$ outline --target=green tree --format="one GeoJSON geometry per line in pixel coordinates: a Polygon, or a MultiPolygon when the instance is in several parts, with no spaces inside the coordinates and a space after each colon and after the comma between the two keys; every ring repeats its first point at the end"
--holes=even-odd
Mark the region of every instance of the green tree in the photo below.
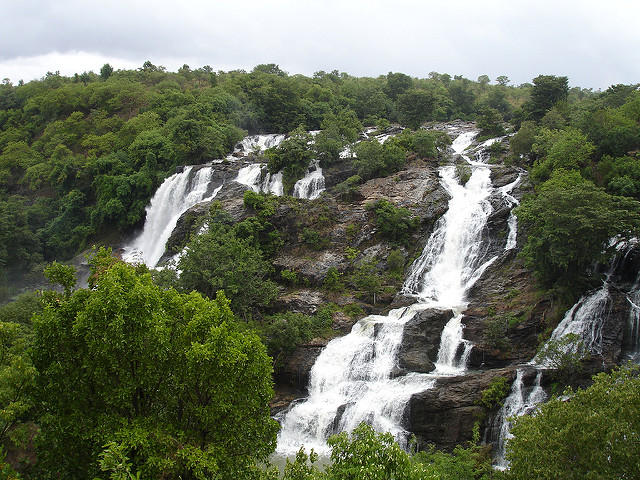
{"type": "Polygon", "coordinates": [[[381,144],[376,138],[368,141],[359,142],[355,148],[356,157],[353,162],[359,176],[364,180],[379,176],[385,176],[397,171],[406,163],[406,151],[395,143],[390,141],[381,144]]]}
{"type": "Polygon", "coordinates": [[[103,80],[107,80],[113,73],[113,67],[108,63],[106,63],[101,67],[100,72],[100,76],[103,80]]]}
{"type": "Polygon", "coordinates": [[[566,100],[569,92],[568,83],[568,77],[564,76],[559,77],[552,75],[540,75],[533,79],[533,88],[531,92],[531,97],[529,101],[526,105],[526,109],[534,120],[538,121],[544,116],[546,112],[559,102],[566,100]]]}
{"type": "Polygon", "coordinates": [[[398,116],[401,123],[413,129],[418,129],[423,122],[431,119],[436,103],[436,98],[434,94],[429,91],[412,89],[397,96],[396,107],[398,111],[398,116]]]}
{"type": "Polygon", "coordinates": [[[615,250],[612,246],[607,247],[610,239],[617,236],[621,239],[634,237],[640,228],[640,203],[623,197],[611,196],[575,171],[558,170],[554,172],[551,178],[539,187],[537,195],[526,197],[515,212],[527,233],[527,241],[521,252],[528,265],[534,268],[536,274],[543,284],[549,286],[556,284],[567,286],[576,284],[594,262],[603,263],[613,255],[615,250]]]}
{"type": "Polygon", "coordinates": [[[312,137],[300,126],[290,133],[289,137],[276,147],[268,148],[265,154],[268,160],[268,168],[271,173],[276,173],[282,171],[285,192],[291,192],[293,186],[298,179],[302,178],[312,159],[314,154],[313,150],[310,146],[312,137]]]}
{"type": "Polygon", "coordinates": [[[171,289],[161,289],[153,284],[149,272],[111,259],[104,250],[94,257],[93,289],[78,289],[67,298],[53,292],[46,294],[44,311],[35,319],[34,364],[37,370],[37,396],[39,420],[38,478],[93,478],[99,475],[100,459],[106,460],[103,451],[116,449],[129,461],[131,471],[141,473],[143,478],[239,478],[274,449],[277,426],[270,418],[267,403],[273,394],[271,379],[271,362],[257,336],[236,327],[228,302],[222,293],[210,301],[196,293],[180,294],[171,289]]]}
{"type": "Polygon", "coordinates": [[[418,227],[418,219],[412,217],[411,213],[408,209],[396,206],[392,203],[384,199],[381,199],[367,206],[375,212],[376,219],[375,221],[377,227],[384,239],[391,242],[405,244],[409,242],[411,233],[418,227]]]}
{"type": "Polygon", "coordinates": [[[236,314],[248,317],[255,308],[268,306],[277,297],[277,285],[268,278],[271,266],[263,257],[261,250],[248,239],[239,238],[230,226],[220,223],[212,223],[206,232],[196,236],[188,244],[185,252],[178,262],[178,269],[182,271],[178,284],[186,291],[196,290],[213,299],[221,289],[230,300],[232,308],[236,314]]]}
{"type": "Polygon", "coordinates": [[[477,126],[481,129],[483,134],[488,135],[499,136],[505,134],[505,130],[503,126],[503,119],[499,111],[489,107],[483,109],[477,121],[477,126]]]}
{"type": "Polygon", "coordinates": [[[514,437],[507,442],[507,457],[510,462],[507,478],[520,479],[561,479],[571,480],[615,478],[637,478],[640,470],[640,379],[637,375],[637,369],[625,368],[609,374],[601,373],[594,377],[594,384],[585,390],[564,392],[568,399],[562,400],[556,397],[546,403],[539,406],[535,415],[518,417],[511,431],[514,437]]]}

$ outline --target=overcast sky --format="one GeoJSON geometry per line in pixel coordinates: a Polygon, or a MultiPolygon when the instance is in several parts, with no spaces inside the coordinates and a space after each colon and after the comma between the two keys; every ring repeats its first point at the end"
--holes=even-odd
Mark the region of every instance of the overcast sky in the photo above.
{"type": "Polygon", "coordinates": [[[539,74],[567,75],[571,86],[600,89],[619,83],[640,83],[640,1],[634,0],[223,0],[1,0],[5,4],[0,17],[0,78],[29,81],[57,69],[64,75],[99,70],[107,61],[116,69],[138,68],[147,60],[175,72],[184,63],[195,69],[209,64],[214,70],[252,69],[256,64],[275,63],[291,74],[311,75],[318,70],[337,70],[356,76],[376,76],[393,71],[424,78],[433,71],[475,79],[485,73],[493,82],[497,76],[507,75],[515,85],[530,81],[539,74]]]}

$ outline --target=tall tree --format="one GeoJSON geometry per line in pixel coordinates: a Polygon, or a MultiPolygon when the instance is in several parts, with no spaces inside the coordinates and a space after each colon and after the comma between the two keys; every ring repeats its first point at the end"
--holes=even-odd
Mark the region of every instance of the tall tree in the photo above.
{"type": "Polygon", "coordinates": [[[103,451],[118,449],[144,478],[242,478],[244,472],[273,451],[277,426],[269,416],[268,402],[272,395],[271,362],[257,336],[237,329],[228,302],[222,293],[210,301],[195,293],[182,295],[173,290],[163,290],[153,284],[149,273],[140,273],[134,267],[112,259],[104,251],[93,260],[92,290],[81,289],[63,296],[52,292],[44,296],[45,309],[35,320],[34,365],[38,371],[37,386],[39,410],[39,478],[95,478],[99,473],[98,460],[103,451]]]}
{"type": "Polygon", "coordinates": [[[533,79],[533,88],[531,93],[531,97],[527,105],[527,109],[534,120],[539,120],[544,116],[546,112],[559,102],[567,99],[569,91],[568,82],[568,77],[564,76],[544,75],[540,75],[533,79]]]}

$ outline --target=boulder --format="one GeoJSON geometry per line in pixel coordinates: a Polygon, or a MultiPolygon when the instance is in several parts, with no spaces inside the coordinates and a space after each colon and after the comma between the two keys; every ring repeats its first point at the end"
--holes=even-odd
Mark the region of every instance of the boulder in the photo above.
{"type": "Polygon", "coordinates": [[[441,377],[433,388],[413,395],[408,403],[405,413],[407,424],[407,429],[415,435],[420,449],[432,444],[437,449],[451,451],[456,445],[468,442],[473,439],[473,428],[478,419],[485,415],[484,408],[479,404],[483,391],[488,388],[492,381],[499,376],[505,377],[510,384],[515,377],[515,368],[507,368],[455,377],[441,377]]]}
{"type": "Polygon", "coordinates": [[[436,362],[441,338],[441,334],[445,325],[455,315],[451,310],[427,309],[419,312],[405,324],[402,336],[402,340],[398,355],[398,365],[402,372],[417,372],[428,373],[435,368],[434,363],[436,362]]]}

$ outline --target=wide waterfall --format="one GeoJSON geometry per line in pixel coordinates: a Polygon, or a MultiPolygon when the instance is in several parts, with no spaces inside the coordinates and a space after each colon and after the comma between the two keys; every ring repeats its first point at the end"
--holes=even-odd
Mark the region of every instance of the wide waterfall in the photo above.
{"type": "MultiPolygon", "coordinates": [[[[408,435],[403,426],[404,409],[412,395],[433,387],[438,376],[459,373],[465,369],[465,359],[456,354],[462,344],[467,354],[470,346],[462,337],[461,312],[465,309],[465,293],[493,259],[487,259],[482,234],[492,208],[488,199],[493,190],[487,165],[474,163],[472,174],[464,186],[458,183],[453,166],[441,168],[441,179],[451,196],[447,213],[439,220],[420,257],[414,264],[403,290],[406,295],[415,297],[416,303],[408,307],[392,310],[387,316],[373,315],[361,319],[346,336],[331,341],[319,356],[311,371],[307,398],[294,405],[280,417],[282,427],[278,439],[277,454],[292,455],[303,445],[320,453],[327,453],[326,439],[334,433],[351,430],[364,421],[380,431],[390,431],[403,444],[408,435]],[[401,341],[404,324],[418,312],[428,308],[452,309],[456,314],[444,329],[435,373],[429,374],[410,373],[402,376],[395,375],[397,364],[396,354],[401,341]]],[[[467,132],[458,136],[453,145],[455,154],[462,154],[475,138],[475,132],[467,132]]]]}
{"type": "Polygon", "coordinates": [[[157,265],[165,251],[166,244],[181,215],[196,204],[213,199],[218,192],[221,185],[214,185],[212,178],[214,171],[213,167],[203,167],[195,170],[193,166],[187,166],[181,173],[177,173],[167,178],[155,193],[146,211],[146,218],[143,230],[139,236],[134,239],[132,243],[124,247],[125,252],[123,256],[128,261],[142,261],[147,265],[153,268],[157,265]]]}

